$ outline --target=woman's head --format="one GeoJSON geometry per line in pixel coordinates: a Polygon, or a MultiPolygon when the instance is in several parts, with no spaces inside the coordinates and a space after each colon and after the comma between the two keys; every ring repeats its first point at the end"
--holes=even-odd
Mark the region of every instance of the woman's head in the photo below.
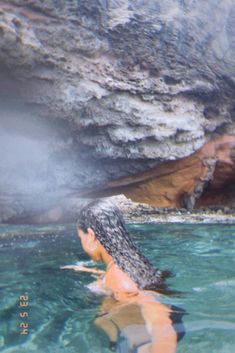
{"type": "Polygon", "coordinates": [[[107,262],[104,260],[112,260],[102,245],[97,238],[93,230],[89,227],[85,233],[81,228],[77,228],[79,238],[80,238],[83,249],[87,254],[87,255],[95,261],[102,261],[107,262]]]}
{"type": "Polygon", "coordinates": [[[94,232],[96,238],[119,267],[133,279],[140,289],[144,289],[155,290],[165,292],[167,287],[163,279],[171,274],[167,271],[161,271],[155,268],[143,254],[139,250],[133,242],[127,230],[121,213],[118,208],[109,201],[100,199],[92,202],[82,208],[79,214],[77,222],[77,226],[84,235],[94,232]]]}

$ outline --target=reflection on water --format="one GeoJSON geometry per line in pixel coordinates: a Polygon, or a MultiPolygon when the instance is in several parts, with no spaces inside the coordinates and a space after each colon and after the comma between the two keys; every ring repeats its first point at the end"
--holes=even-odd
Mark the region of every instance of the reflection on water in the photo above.
{"type": "MultiPolygon", "coordinates": [[[[90,292],[86,286],[94,279],[90,274],[59,270],[60,266],[82,262],[88,266],[93,265],[82,250],[73,225],[49,226],[45,227],[21,226],[0,226],[1,239],[0,244],[1,263],[0,286],[0,313],[1,317],[0,340],[0,350],[5,353],[40,352],[67,353],[111,353],[109,341],[102,331],[97,329],[97,320],[103,298],[90,292]],[[25,310],[28,314],[29,335],[20,335],[21,312],[20,299],[27,292],[29,305],[25,310]]],[[[235,225],[150,225],[130,225],[130,230],[139,245],[157,267],[171,269],[176,275],[170,281],[172,288],[186,292],[183,297],[161,297],[162,302],[179,307],[187,311],[184,321],[187,333],[178,346],[177,353],[231,353],[235,351],[235,248],[235,225]]],[[[145,333],[137,327],[131,327],[133,337],[145,333]]],[[[131,316],[137,315],[134,308],[129,308],[132,312],[131,316]]],[[[121,341],[123,345],[123,350],[126,343],[121,341]]]]}

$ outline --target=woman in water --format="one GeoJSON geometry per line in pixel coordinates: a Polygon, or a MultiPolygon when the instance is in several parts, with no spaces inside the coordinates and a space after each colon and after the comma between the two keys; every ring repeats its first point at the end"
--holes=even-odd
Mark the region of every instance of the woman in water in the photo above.
{"type": "Polygon", "coordinates": [[[90,290],[107,296],[102,307],[103,311],[95,323],[109,335],[111,342],[117,340],[117,331],[124,332],[131,348],[128,352],[145,353],[175,353],[177,343],[177,335],[171,318],[173,311],[167,306],[159,302],[156,298],[158,293],[167,294],[171,293],[165,282],[165,278],[172,274],[168,271],[162,271],[154,267],[147,258],[143,255],[132,241],[126,228],[121,214],[117,207],[105,200],[94,200],[81,210],[77,222],[77,230],[84,250],[90,258],[97,262],[102,261],[106,266],[106,271],[79,266],[65,266],[60,268],[93,273],[99,276],[97,280],[89,285],[90,290]],[[141,327],[145,329],[138,332],[141,327]],[[137,340],[142,335],[142,339],[137,340]],[[115,325],[117,330],[113,329],[115,325]]]}

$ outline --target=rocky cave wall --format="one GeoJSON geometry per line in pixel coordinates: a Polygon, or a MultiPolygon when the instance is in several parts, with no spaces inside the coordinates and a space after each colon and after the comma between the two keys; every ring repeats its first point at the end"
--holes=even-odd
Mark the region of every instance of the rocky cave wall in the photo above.
{"type": "Polygon", "coordinates": [[[2,162],[0,168],[0,221],[12,221],[23,218],[30,220],[33,216],[54,208],[70,198],[93,195],[100,189],[100,195],[113,194],[121,191],[134,200],[146,202],[158,207],[193,207],[225,202],[226,187],[233,205],[234,156],[235,76],[235,7],[233,1],[186,1],[98,0],[63,1],[59,0],[16,0],[0,1],[0,156],[2,162]]]}

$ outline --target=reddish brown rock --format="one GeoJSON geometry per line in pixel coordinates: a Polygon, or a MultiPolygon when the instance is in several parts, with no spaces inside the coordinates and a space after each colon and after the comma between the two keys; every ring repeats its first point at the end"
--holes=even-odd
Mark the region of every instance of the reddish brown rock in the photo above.
{"type": "Polygon", "coordinates": [[[97,196],[105,196],[119,194],[123,193],[134,201],[146,203],[156,207],[183,207],[191,209],[196,206],[222,204],[226,204],[226,193],[224,193],[225,188],[231,187],[235,180],[235,137],[231,135],[224,135],[224,136],[216,138],[207,143],[199,150],[195,153],[185,158],[175,161],[166,162],[146,172],[133,176],[120,179],[103,186],[98,192],[94,190],[83,195],[94,197],[97,196]]]}

